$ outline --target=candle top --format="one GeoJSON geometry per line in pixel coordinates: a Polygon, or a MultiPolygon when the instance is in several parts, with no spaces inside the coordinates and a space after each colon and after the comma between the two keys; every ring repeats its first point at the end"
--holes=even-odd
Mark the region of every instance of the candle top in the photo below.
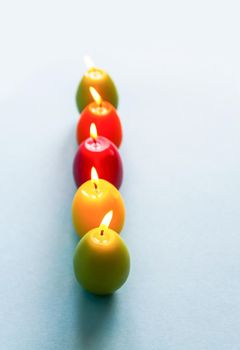
{"type": "Polygon", "coordinates": [[[85,140],[85,145],[86,149],[92,152],[101,152],[109,148],[110,142],[108,139],[102,136],[97,136],[96,140],[93,140],[91,137],[85,140]]]}
{"type": "Polygon", "coordinates": [[[90,138],[86,139],[84,143],[87,150],[94,152],[101,152],[108,148],[110,144],[110,141],[106,138],[102,136],[98,136],[97,129],[95,123],[91,123],[90,128],[90,138]]]}
{"type": "Polygon", "coordinates": [[[98,229],[92,231],[91,239],[95,244],[99,245],[104,245],[104,246],[108,245],[114,241],[114,236],[113,231],[109,229],[109,226],[111,222],[113,215],[113,210],[110,210],[110,211],[106,213],[102,220],[98,229]]]}
{"type": "Polygon", "coordinates": [[[99,80],[103,78],[106,74],[104,70],[103,70],[99,68],[93,67],[89,69],[88,69],[85,74],[85,76],[93,80],[99,80]]]}
{"type": "Polygon", "coordinates": [[[104,232],[102,231],[101,227],[98,228],[92,231],[91,235],[90,236],[92,244],[98,246],[103,246],[105,247],[110,245],[112,246],[114,242],[115,238],[114,234],[112,233],[116,232],[108,228],[105,229],[104,232]]]}
{"type": "MultiPolygon", "coordinates": [[[[82,195],[87,198],[95,199],[99,198],[103,199],[108,196],[108,192],[112,190],[112,184],[107,181],[103,179],[98,179],[97,181],[92,179],[90,179],[80,186],[78,190],[81,191],[82,195]]],[[[115,192],[117,193],[114,193],[116,199],[120,197],[120,192],[115,192]]]]}
{"type": "Polygon", "coordinates": [[[86,76],[94,80],[96,80],[100,79],[104,76],[105,72],[102,69],[95,67],[95,65],[93,61],[90,56],[86,55],[84,58],[85,63],[88,69],[84,76],[86,76]]]}
{"type": "Polygon", "coordinates": [[[89,91],[94,101],[93,103],[89,104],[89,108],[90,112],[96,115],[105,115],[111,112],[113,108],[113,106],[108,102],[103,100],[101,96],[97,90],[94,87],[90,86],[89,89],[89,91]]]}
{"type": "Polygon", "coordinates": [[[93,103],[89,104],[89,107],[88,107],[92,114],[99,115],[99,116],[103,116],[109,114],[113,108],[113,106],[109,103],[106,101],[103,101],[100,106],[95,102],[91,102],[93,103]]]}

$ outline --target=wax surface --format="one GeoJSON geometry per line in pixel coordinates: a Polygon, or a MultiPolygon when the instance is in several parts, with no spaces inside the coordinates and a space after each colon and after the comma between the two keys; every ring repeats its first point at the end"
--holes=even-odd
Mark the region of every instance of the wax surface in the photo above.
{"type": "Polygon", "coordinates": [[[92,68],[85,73],[80,82],[77,90],[76,97],[76,101],[79,112],[83,111],[86,106],[93,101],[92,95],[90,94],[89,87],[91,86],[95,88],[104,100],[109,101],[116,109],[118,105],[118,95],[116,87],[112,79],[104,70],[97,68],[96,69],[92,68]]]}
{"type": "Polygon", "coordinates": [[[122,239],[115,231],[108,229],[103,230],[100,228],[95,228],[87,233],[79,242],[76,248],[74,258],[74,269],[76,277],[81,286],[90,292],[96,294],[110,294],[114,292],[122,286],[126,280],[128,276],[130,268],[130,259],[127,247],[122,239]]]}
{"type": "Polygon", "coordinates": [[[96,102],[93,102],[86,107],[81,114],[79,120],[77,127],[77,138],[78,144],[89,137],[89,132],[91,123],[95,124],[97,128],[98,135],[106,137],[110,140],[118,147],[120,146],[122,139],[122,128],[120,120],[116,110],[109,102],[106,101],[102,103],[101,107],[98,106],[96,102]]]}
{"type": "Polygon", "coordinates": [[[113,230],[120,233],[123,227],[125,218],[125,210],[123,200],[119,191],[111,184],[103,179],[99,179],[94,186],[93,180],[90,180],[81,185],[74,196],[72,207],[72,214],[73,224],[77,233],[82,236],[92,229],[99,226],[105,214],[111,210],[113,210],[113,216],[109,226],[113,230]]]}
{"type": "Polygon", "coordinates": [[[81,143],[77,150],[74,160],[73,165],[73,173],[76,185],[78,187],[85,182],[91,178],[91,171],[92,167],[95,167],[99,177],[106,180],[111,183],[118,188],[121,186],[123,176],[123,172],[122,161],[118,150],[114,144],[109,140],[101,136],[99,136],[95,142],[91,137],[81,143]]]}

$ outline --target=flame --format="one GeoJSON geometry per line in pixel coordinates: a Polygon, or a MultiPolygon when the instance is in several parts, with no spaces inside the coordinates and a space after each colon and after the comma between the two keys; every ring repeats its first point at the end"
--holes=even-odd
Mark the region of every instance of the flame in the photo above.
{"type": "Polygon", "coordinates": [[[108,228],[111,222],[113,214],[113,210],[110,210],[104,217],[102,220],[101,224],[100,225],[100,226],[104,226],[108,228]]]}
{"type": "Polygon", "coordinates": [[[91,171],[91,180],[97,182],[98,182],[99,176],[98,178],[98,174],[94,166],[93,168],[92,166],[91,171]]]}
{"type": "Polygon", "coordinates": [[[90,86],[89,89],[92,96],[95,102],[99,105],[101,105],[102,101],[102,97],[101,96],[94,87],[90,86]]]}
{"type": "Polygon", "coordinates": [[[95,123],[91,123],[90,128],[90,135],[92,139],[96,141],[98,135],[97,133],[97,129],[95,123]]]}
{"type": "Polygon", "coordinates": [[[85,66],[86,65],[88,69],[90,69],[94,67],[94,63],[91,58],[90,56],[86,55],[84,57],[85,66]]]}

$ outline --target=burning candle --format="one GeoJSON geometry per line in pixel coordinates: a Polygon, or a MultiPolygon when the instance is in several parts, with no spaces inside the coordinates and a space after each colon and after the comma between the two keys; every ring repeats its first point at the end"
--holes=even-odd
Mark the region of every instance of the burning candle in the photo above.
{"type": "Polygon", "coordinates": [[[74,258],[74,270],[77,281],[81,284],[81,286],[91,293],[103,295],[112,293],[121,287],[127,279],[130,268],[130,259],[127,247],[119,234],[108,228],[112,217],[112,211],[110,211],[104,217],[99,227],[95,228],[90,231],[81,239],[76,248],[74,258]]]}
{"type": "Polygon", "coordinates": [[[92,86],[97,89],[97,90],[101,95],[103,99],[110,102],[113,106],[117,108],[118,104],[118,95],[117,90],[113,81],[109,75],[102,69],[95,67],[92,61],[89,57],[85,57],[85,61],[88,68],[87,72],[84,75],[79,84],[76,95],[76,101],[79,112],[80,112],[92,101],[92,97],[89,91],[89,87],[92,86]]]}
{"type": "Polygon", "coordinates": [[[120,146],[122,139],[122,128],[121,123],[116,110],[112,104],[107,101],[103,101],[102,97],[95,88],[91,86],[89,89],[91,94],[94,101],[87,105],[83,111],[80,117],[77,127],[77,141],[79,145],[83,140],[89,137],[89,130],[91,123],[95,123],[99,135],[107,138],[110,140],[118,147],[120,146]]]}
{"type": "Polygon", "coordinates": [[[91,173],[91,179],[82,184],[77,191],[74,197],[72,207],[72,218],[74,227],[79,236],[81,237],[92,229],[98,226],[105,213],[113,209],[114,214],[109,227],[120,234],[124,224],[125,212],[124,203],[120,193],[111,183],[103,179],[99,179],[96,169],[92,166],[91,173]]]}
{"type": "Polygon", "coordinates": [[[102,136],[98,136],[96,126],[93,122],[90,127],[90,137],[81,143],[78,148],[74,161],[73,166],[73,171],[75,182],[78,187],[91,178],[90,177],[92,167],[95,167],[96,170],[100,179],[105,179],[116,187],[119,188],[122,182],[123,172],[122,162],[118,150],[114,144],[106,138],[102,136]]]}

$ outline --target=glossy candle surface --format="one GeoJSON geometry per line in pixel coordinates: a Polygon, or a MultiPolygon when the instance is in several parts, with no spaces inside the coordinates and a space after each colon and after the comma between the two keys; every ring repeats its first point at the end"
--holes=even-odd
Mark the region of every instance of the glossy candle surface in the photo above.
{"type": "Polygon", "coordinates": [[[95,102],[90,103],[83,111],[80,117],[77,127],[77,140],[78,144],[89,137],[89,131],[91,123],[95,123],[98,131],[98,135],[104,136],[110,140],[118,147],[120,146],[122,139],[122,128],[120,120],[116,110],[113,105],[106,101],[102,101],[100,105],[95,102]]]}
{"type": "Polygon", "coordinates": [[[90,180],[81,185],[74,196],[72,207],[72,218],[74,227],[79,236],[82,236],[92,229],[99,226],[104,215],[107,211],[113,210],[114,213],[109,227],[120,234],[124,224],[125,212],[124,203],[120,193],[112,184],[107,181],[99,178],[98,181],[90,180]]]}
{"type": "Polygon", "coordinates": [[[81,239],[76,248],[74,258],[74,269],[76,278],[83,288],[92,293],[97,294],[111,294],[123,285],[128,276],[130,268],[130,259],[128,250],[124,242],[119,235],[115,231],[101,226],[90,231],[81,239]]]}
{"type": "Polygon", "coordinates": [[[85,73],[78,87],[76,95],[76,101],[79,112],[83,111],[83,110],[88,104],[92,102],[92,97],[89,90],[90,86],[94,87],[100,94],[105,101],[109,101],[116,109],[118,105],[118,95],[117,90],[113,81],[109,75],[103,70],[95,67],[92,67],[85,73]]]}
{"type": "Polygon", "coordinates": [[[79,146],[76,154],[74,160],[73,167],[73,171],[75,182],[78,187],[91,178],[91,168],[94,167],[97,171],[99,178],[104,179],[113,184],[116,188],[120,187],[122,182],[123,172],[122,162],[117,148],[111,141],[104,137],[98,136],[95,140],[91,137],[82,142],[79,146]]]}

